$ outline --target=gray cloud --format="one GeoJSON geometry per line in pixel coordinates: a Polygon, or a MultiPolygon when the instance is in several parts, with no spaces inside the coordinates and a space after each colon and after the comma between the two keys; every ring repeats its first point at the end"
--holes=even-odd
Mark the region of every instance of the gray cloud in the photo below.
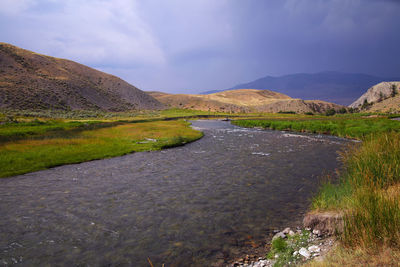
{"type": "Polygon", "coordinates": [[[267,75],[279,75],[298,72],[314,72],[328,70],[367,73],[386,76],[399,76],[400,68],[400,24],[398,18],[400,11],[400,1],[356,0],[271,0],[267,1],[251,0],[194,0],[190,1],[174,0],[165,1],[151,0],[144,1],[134,0],[72,0],[68,1],[46,0],[3,0],[0,4],[0,34],[4,41],[38,52],[71,59],[120,76],[135,85],[148,90],[163,90],[173,92],[193,92],[224,88],[267,75]]]}

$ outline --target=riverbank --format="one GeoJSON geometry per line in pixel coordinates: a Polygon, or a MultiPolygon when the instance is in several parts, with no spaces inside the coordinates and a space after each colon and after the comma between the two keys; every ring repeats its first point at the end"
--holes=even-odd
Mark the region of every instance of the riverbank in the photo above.
{"type": "Polygon", "coordinates": [[[39,120],[39,119],[10,122],[0,125],[0,177],[6,177],[35,171],[61,165],[88,161],[119,156],[134,152],[160,150],[166,148],[182,145],[196,140],[202,137],[202,133],[191,128],[189,123],[183,120],[138,122],[132,123],[117,121],[112,122],[90,121],[39,120]]]}
{"type": "Polygon", "coordinates": [[[182,121],[190,119],[224,119],[228,117],[235,118],[254,118],[266,116],[274,118],[291,118],[294,114],[233,114],[180,109],[169,109],[157,111],[105,112],[98,111],[30,110],[0,110],[0,178],[31,172],[61,165],[119,156],[129,153],[143,151],[149,151],[178,146],[197,140],[202,137],[201,133],[190,128],[188,124],[182,121]]]}
{"type": "Polygon", "coordinates": [[[327,133],[363,140],[362,144],[349,147],[341,156],[343,167],[339,174],[339,180],[329,180],[323,184],[317,196],[313,199],[311,211],[315,213],[328,212],[343,214],[343,231],[337,234],[338,246],[322,263],[312,263],[311,266],[332,266],[344,265],[349,266],[362,263],[366,265],[386,265],[399,262],[400,258],[400,196],[399,192],[400,184],[400,123],[384,118],[376,118],[370,119],[361,118],[353,120],[305,121],[286,120],[282,121],[277,120],[255,121],[247,120],[243,121],[237,120],[232,123],[241,126],[270,128],[303,132],[327,133]],[[385,257],[380,256],[384,253],[385,257]]]}

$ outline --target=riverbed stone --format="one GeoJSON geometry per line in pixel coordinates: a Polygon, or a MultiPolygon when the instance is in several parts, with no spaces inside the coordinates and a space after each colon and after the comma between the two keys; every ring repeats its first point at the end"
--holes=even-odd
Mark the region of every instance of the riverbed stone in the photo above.
{"type": "Polygon", "coordinates": [[[308,250],[309,251],[312,253],[320,252],[321,251],[320,247],[316,246],[317,245],[313,245],[309,247],[308,250]]]}
{"type": "Polygon", "coordinates": [[[302,247],[299,251],[299,254],[306,258],[306,259],[310,258],[311,254],[310,253],[306,248],[302,247]]]}
{"type": "Polygon", "coordinates": [[[317,229],[314,229],[313,232],[314,235],[321,236],[321,231],[317,229]]]}
{"type": "Polygon", "coordinates": [[[285,239],[286,237],[286,236],[283,232],[279,232],[273,236],[272,240],[274,240],[278,238],[280,238],[285,239]]]}

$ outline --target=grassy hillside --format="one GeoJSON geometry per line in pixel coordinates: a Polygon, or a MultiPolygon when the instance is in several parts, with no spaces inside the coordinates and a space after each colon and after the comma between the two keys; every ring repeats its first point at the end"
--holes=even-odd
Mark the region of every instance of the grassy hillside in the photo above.
{"type": "Polygon", "coordinates": [[[113,111],[162,109],[163,105],[147,94],[117,77],[104,73],[72,61],[42,55],[4,43],[0,43],[0,108],[24,110],[56,109],[61,110],[94,110],[113,111]]]}

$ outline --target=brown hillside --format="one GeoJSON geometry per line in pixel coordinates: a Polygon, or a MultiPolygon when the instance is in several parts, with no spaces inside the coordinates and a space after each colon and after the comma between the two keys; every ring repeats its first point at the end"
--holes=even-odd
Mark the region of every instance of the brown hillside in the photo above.
{"type": "Polygon", "coordinates": [[[373,86],[366,91],[362,96],[350,105],[350,107],[357,108],[363,111],[374,112],[400,112],[400,82],[396,81],[390,82],[382,82],[373,86]],[[394,86],[396,94],[393,98],[392,94],[393,86],[394,86]]]}
{"type": "Polygon", "coordinates": [[[312,112],[324,112],[327,110],[332,108],[337,110],[343,107],[335,104],[317,100],[309,100],[305,101],[300,99],[294,99],[286,95],[268,90],[244,89],[224,91],[207,95],[183,94],[170,94],[159,92],[148,92],[150,94],[162,103],[171,107],[209,111],[242,112],[265,112],[294,111],[299,113],[312,112]]]}
{"type": "Polygon", "coordinates": [[[369,112],[383,112],[388,113],[386,112],[393,113],[399,113],[400,111],[400,94],[395,95],[397,96],[391,97],[390,97],[381,101],[378,101],[365,109],[366,110],[369,112]]]}
{"type": "Polygon", "coordinates": [[[23,109],[56,109],[71,110],[84,109],[114,111],[119,111],[136,109],[141,110],[160,109],[164,107],[160,102],[140,90],[117,77],[102,72],[72,61],[42,55],[4,43],[0,43],[0,108],[23,109]]]}

